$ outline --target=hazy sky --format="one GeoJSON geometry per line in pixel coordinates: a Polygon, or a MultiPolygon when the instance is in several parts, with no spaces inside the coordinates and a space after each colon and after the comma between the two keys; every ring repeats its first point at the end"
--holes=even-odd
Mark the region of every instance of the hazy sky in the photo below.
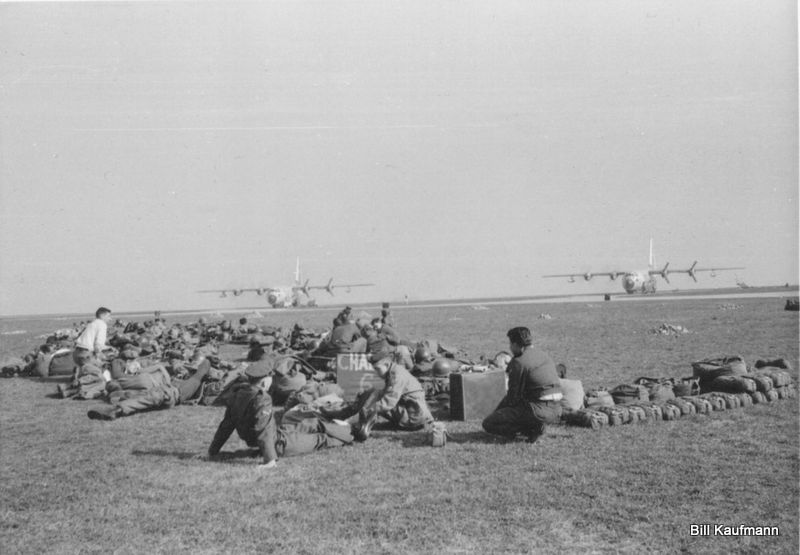
{"type": "MultiPolygon", "coordinates": [[[[101,303],[117,311],[258,305],[263,299],[220,299],[195,293],[195,289],[289,284],[297,255],[311,281],[371,281],[378,287],[336,296],[337,301],[449,298],[621,290],[620,285],[601,279],[573,284],[541,278],[541,274],[646,268],[649,237],[654,238],[657,263],[744,266],[748,269],[701,280],[700,287],[733,285],[735,276],[755,286],[798,282],[798,58],[796,1],[440,1],[298,1],[241,3],[0,3],[0,314],[91,312],[101,303]]],[[[675,276],[663,289],[694,286],[688,276],[675,276]]]]}

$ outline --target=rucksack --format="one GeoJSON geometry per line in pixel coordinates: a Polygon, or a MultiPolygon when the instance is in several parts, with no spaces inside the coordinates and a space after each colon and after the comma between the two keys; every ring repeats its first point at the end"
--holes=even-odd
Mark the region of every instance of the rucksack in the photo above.
{"type": "Polygon", "coordinates": [[[740,375],[742,376],[727,375],[717,377],[708,384],[708,388],[712,391],[717,391],[731,393],[749,393],[757,391],[757,385],[756,381],[748,376],[740,375]]]}
{"type": "Polygon", "coordinates": [[[610,394],[617,405],[624,404],[649,401],[650,399],[648,389],[642,385],[621,384],[611,390],[610,394]]]}
{"type": "Polygon", "coordinates": [[[747,374],[747,367],[742,357],[738,355],[731,356],[713,357],[692,363],[693,372],[693,376],[699,378],[701,390],[708,391],[707,386],[716,378],[720,376],[737,375],[747,374]]]}
{"type": "Polygon", "coordinates": [[[603,389],[587,391],[584,404],[586,408],[595,408],[605,406],[614,406],[614,401],[609,392],[603,389]]]}

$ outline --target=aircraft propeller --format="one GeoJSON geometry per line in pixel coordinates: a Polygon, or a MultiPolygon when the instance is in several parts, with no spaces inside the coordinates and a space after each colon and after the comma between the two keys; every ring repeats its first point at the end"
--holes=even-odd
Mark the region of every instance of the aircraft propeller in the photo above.
{"type": "Polygon", "coordinates": [[[670,283],[668,277],[668,270],[669,262],[667,262],[663,268],[659,273],[660,276],[668,283],[670,283]]]}
{"type": "Polygon", "coordinates": [[[696,274],[694,269],[698,261],[694,261],[690,268],[687,271],[688,275],[692,278],[695,283],[697,283],[697,279],[696,274]]]}

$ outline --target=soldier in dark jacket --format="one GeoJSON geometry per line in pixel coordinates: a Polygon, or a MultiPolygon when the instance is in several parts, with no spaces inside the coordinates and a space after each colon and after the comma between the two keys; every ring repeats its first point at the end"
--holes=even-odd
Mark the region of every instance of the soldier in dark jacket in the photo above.
{"type": "Polygon", "coordinates": [[[338,424],[317,414],[311,414],[307,411],[288,411],[280,425],[276,425],[271,397],[267,392],[270,386],[274,367],[271,359],[263,359],[244,370],[247,381],[234,384],[228,400],[225,415],[217,430],[208,452],[209,458],[214,459],[234,430],[249,446],[258,448],[263,461],[258,468],[272,468],[276,466],[278,456],[284,457],[308,454],[320,449],[352,444],[351,426],[338,424]]]}
{"type": "Polygon", "coordinates": [[[510,349],[514,357],[507,366],[508,382],[508,392],[494,412],[484,419],[483,427],[486,432],[512,439],[519,433],[524,434],[529,442],[533,443],[544,433],[546,423],[556,423],[560,420],[562,392],[555,364],[547,354],[533,347],[531,332],[527,327],[516,327],[508,331],[510,349]]]}
{"type": "Polygon", "coordinates": [[[276,426],[271,399],[267,391],[271,384],[272,362],[268,359],[251,364],[245,371],[247,381],[233,385],[224,417],[217,430],[208,452],[210,458],[215,458],[226,441],[235,430],[243,441],[251,447],[257,447],[263,459],[262,468],[275,468],[278,456],[276,450],[276,426]]]}

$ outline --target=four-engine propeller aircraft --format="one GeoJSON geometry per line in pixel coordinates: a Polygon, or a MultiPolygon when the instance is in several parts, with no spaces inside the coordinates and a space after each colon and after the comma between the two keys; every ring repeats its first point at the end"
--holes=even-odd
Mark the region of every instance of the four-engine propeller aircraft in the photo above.
{"type": "Polygon", "coordinates": [[[316,301],[311,294],[311,290],[323,290],[333,296],[334,288],[346,288],[348,292],[354,287],[361,287],[374,286],[373,283],[339,284],[334,285],[331,277],[325,285],[309,285],[309,280],[301,282],[299,258],[297,260],[293,285],[283,286],[268,286],[253,288],[239,288],[204,290],[197,291],[201,293],[219,293],[221,298],[229,295],[238,296],[246,292],[254,292],[260,296],[265,296],[267,301],[272,308],[282,308],[307,306],[311,307],[316,306],[316,301]]]}
{"type": "Polygon", "coordinates": [[[566,277],[570,283],[574,283],[576,277],[582,277],[586,282],[597,276],[607,276],[613,281],[622,276],[622,285],[627,294],[642,293],[656,293],[656,277],[660,276],[669,284],[668,274],[686,273],[697,283],[697,273],[709,272],[712,277],[719,271],[745,269],[741,267],[732,267],[696,268],[697,260],[687,269],[671,270],[668,262],[660,269],[656,268],[653,256],[652,238],[650,242],[649,267],[645,270],[617,270],[601,272],[591,272],[567,274],[544,275],[545,278],[566,277]]]}

